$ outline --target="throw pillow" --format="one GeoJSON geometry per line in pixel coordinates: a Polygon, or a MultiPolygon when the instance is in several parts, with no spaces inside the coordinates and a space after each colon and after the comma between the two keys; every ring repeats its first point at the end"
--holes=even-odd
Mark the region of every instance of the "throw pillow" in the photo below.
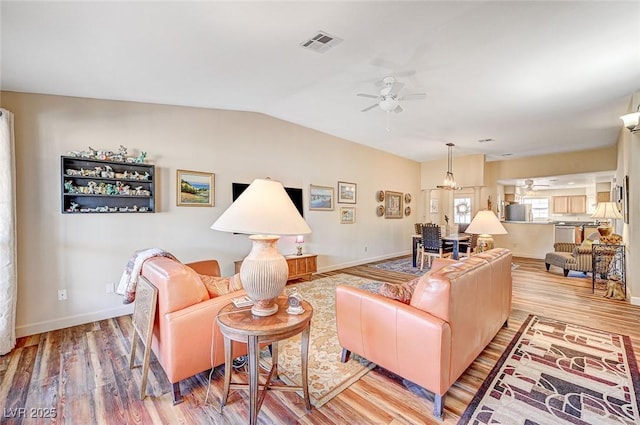
{"type": "Polygon", "coordinates": [[[593,242],[593,240],[589,239],[585,239],[581,244],[580,246],[584,248],[588,248],[591,249],[593,242]]]}
{"type": "Polygon", "coordinates": [[[384,282],[374,282],[361,285],[360,288],[387,298],[399,301],[405,304],[409,304],[414,291],[419,279],[418,277],[410,281],[400,284],[392,284],[384,282]]]}
{"type": "Polygon", "coordinates": [[[206,275],[199,275],[200,278],[207,290],[210,298],[217,297],[226,294],[230,292],[230,282],[231,278],[227,277],[217,277],[206,275]]]}
{"type": "Polygon", "coordinates": [[[218,296],[244,289],[238,273],[231,277],[218,277],[200,274],[199,276],[207,290],[210,298],[218,297],[218,296]]]}
{"type": "Polygon", "coordinates": [[[229,287],[229,291],[232,292],[244,289],[241,281],[239,273],[236,273],[235,275],[230,278],[229,287]]]}

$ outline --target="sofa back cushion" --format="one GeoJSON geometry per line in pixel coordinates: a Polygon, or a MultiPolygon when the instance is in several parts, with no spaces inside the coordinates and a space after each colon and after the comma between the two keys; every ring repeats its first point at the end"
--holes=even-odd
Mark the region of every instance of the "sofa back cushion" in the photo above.
{"type": "Polygon", "coordinates": [[[419,281],[410,304],[449,323],[451,330],[451,362],[450,379],[453,383],[488,344],[508,318],[511,307],[511,252],[506,249],[498,248],[472,256],[464,261],[448,265],[438,271],[425,276],[419,281]]]}
{"type": "Polygon", "coordinates": [[[145,262],[142,269],[142,275],[158,288],[158,310],[159,314],[163,314],[170,313],[209,299],[209,295],[198,275],[194,270],[179,262],[165,257],[155,257],[145,262]]]}

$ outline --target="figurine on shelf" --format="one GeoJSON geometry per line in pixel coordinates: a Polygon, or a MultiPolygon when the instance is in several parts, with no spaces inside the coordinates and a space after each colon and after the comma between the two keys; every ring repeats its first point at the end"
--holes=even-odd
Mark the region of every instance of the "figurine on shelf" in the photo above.
{"type": "Polygon", "coordinates": [[[70,205],[70,209],[69,207],[68,211],[73,212],[77,212],[78,210],[79,204],[75,203],[76,202],[71,202],[70,205]]]}
{"type": "Polygon", "coordinates": [[[76,188],[73,184],[73,180],[65,180],[64,187],[66,192],[69,193],[77,193],[77,189],[76,188]]]}
{"type": "Polygon", "coordinates": [[[150,174],[146,171],[145,170],[144,176],[141,178],[144,180],[149,180],[150,174]]]}
{"type": "Polygon", "coordinates": [[[146,159],[147,152],[145,151],[141,151],[141,153],[136,157],[134,162],[139,164],[140,163],[144,163],[145,157],[146,159]]]}

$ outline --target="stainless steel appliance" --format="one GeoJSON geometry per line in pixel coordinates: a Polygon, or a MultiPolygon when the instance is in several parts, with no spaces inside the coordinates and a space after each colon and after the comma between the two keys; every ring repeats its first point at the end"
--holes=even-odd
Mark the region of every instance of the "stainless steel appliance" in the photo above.
{"type": "Polygon", "coordinates": [[[505,206],[505,221],[532,221],[531,204],[511,204],[505,206]]]}
{"type": "Polygon", "coordinates": [[[570,225],[555,225],[555,234],[554,243],[576,243],[576,226],[570,225]]]}

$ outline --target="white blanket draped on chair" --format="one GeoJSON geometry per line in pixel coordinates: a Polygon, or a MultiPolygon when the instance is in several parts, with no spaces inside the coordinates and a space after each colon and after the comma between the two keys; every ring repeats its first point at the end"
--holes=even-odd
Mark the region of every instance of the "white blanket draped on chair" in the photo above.
{"type": "Polygon", "coordinates": [[[13,125],[13,114],[9,111],[0,108],[0,355],[6,354],[12,350],[16,343],[15,327],[17,292],[16,230],[15,177],[15,147],[13,125]]]}

